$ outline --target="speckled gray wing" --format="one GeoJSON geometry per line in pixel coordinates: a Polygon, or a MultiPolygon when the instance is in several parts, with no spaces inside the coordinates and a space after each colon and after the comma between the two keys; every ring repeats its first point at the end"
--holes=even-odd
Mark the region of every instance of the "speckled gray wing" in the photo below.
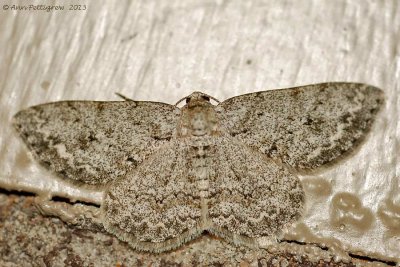
{"type": "Polygon", "coordinates": [[[225,101],[218,105],[219,115],[221,123],[228,131],[230,135],[270,157],[279,159],[296,169],[301,173],[307,173],[346,155],[351,151],[363,140],[383,102],[383,93],[380,89],[367,85],[351,83],[325,83],[285,89],[259,92],[234,97],[225,101]]]}
{"type": "Polygon", "coordinates": [[[120,101],[116,102],[76,101],[64,101],[35,106],[19,112],[14,116],[13,124],[29,148],[42,165],[58,173],[61,177],[69,179],[74,182],[80,182],[90,184],[105,184],[125,174],[134,168],[159,147],[170,139],[174,134],[179,111],[176,107],[167,104],[152,102],[120,101]]]}
{"type": "Polygon", "coordinates": [[[187,155],[187,147],[184,142],[175,140],[159,149],[157,153],[146,160],[132,173],[113,182],[106,191],[102,209],[104,218],[103,223],[106,230],[127,242],[135,249],[155,252],[159,252],[175,248],[201,234],[201,203],[198,189],[195,180],[191,178],[187,155]]]}
{"type": "Polygon", "coordinates": [[[221,138],[217,143],[217,152],[214,163],[215,173],[210,181],[209,216],[213,226],[211,231],[235,243],[240,242],[250,244],[257,244],[259,238],[265,238],[269,240],[277,240],[285,228],[289,227],[299,219],[303,212],[304,200],[304,193],[300,181],[297,176],[289,172],[287,168],[262,154],[230,138],[221,138]]]}

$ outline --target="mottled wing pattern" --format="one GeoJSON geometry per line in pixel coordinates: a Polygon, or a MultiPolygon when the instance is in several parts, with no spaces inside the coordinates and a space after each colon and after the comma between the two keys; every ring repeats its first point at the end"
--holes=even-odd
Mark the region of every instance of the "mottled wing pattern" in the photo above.
{"type": "Polygon", "coordinates": [[[178,247],[183,243],[197,236],[202,232],[201,223],[201,202],[197,185],[190,173],[190,168],[187,155],[189,150],[184,142],[175,140],[159,149],[157,153],[146,160],[132,173],[113,182],[106,191],[103,208],[105,229],[116,235],[136,249],[157,252],[163,251],[178,247]]]}
{"type": "Polygon", "coordinates": [[[220,138],[217,143],[215,160],[214,174],[210,182],[209,217],[213,225],[212,231],[234,242],[242,240],[253,244],[256,238],[265,237],[276,240],[284,229],[292,224],[302,215],[304,199],[304,193],[299,179],[280,164],[260,153],[230,138],[220,138]]]}
{"type": "Polygon", "coordinates": [[[179,116],[179,111],[176,107],[167,104],[151,102],[122,101],[114,102],[76,101],[64,101],[35,106],[19,112],[14,117],[13,124],[31,151],[41,164],[54,171],[64,178],[68,178],[75,182],[81,182],[89,184],[105,184],[125,174],[136,167],[148,156],[173,136],[179,116]]]}
{"type": "Polygon", "coordinates": [[[383,94],[380,89],[363,84],[347,83],[325,83],[292,88],[252,93],[231,98],[218,105],[220,121],[230,135],[270,157],[279,159],[296,169],[301,173],[316,169],[346,155],[352,150],[363,140],[383,102],[383,94]]]}

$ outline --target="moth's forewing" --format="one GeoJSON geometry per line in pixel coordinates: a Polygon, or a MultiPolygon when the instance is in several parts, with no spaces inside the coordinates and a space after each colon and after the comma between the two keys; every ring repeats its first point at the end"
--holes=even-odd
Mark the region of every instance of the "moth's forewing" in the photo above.
{"type": "Polygon", "coordinates": [[[384,101],[383,92],[378,88],[364,84],[350,83],[324,83],[285,89],[258,92],[234,97],[223,102],[218,107],[220,120],[224,128],[236,139],[254,148],[268,156],[277,159],[294,168],[301,173],[305,173],[315,170],[333,163],[349,154],[363,141],[384,101]]]}
{"type": "Polygon", "coordinates": [[[162,145],[172,138],[175,130],[178,117],[176,107],[167,104],[151,102],[120,101],[116,102],[73,101],[63,101],[35,106],[19,112],[13,117],[13,124],[28,147],[40,163],[60,176],[72,182],[96,185],[101,184],[106,184],[134,169],[149,155],[153,153],[162,145]]]}

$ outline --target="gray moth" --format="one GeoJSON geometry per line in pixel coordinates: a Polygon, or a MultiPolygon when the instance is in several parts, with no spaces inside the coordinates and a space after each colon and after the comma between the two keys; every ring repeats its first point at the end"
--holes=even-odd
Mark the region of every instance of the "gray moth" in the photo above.
{"type": "Polygon", "coordinates": [[[383,91],[370,85],[351,83],[324,83],[285,89],[265,91],[236,96],[221,102],[203,93],[195,92],[182,99],[187,103],[182,107],[163,103],[131,100],[107,102],[87,101],[66,101],[43,104],[20,111],[13,117],[13,124],[35,158],[44,166],[75,185],[101,188],[104,192],[100,207],[79,210],[83,218],[95,217],[94,221],[105,230],[139,250],[159,252],[177,248],[204,233],[209,233],[232,243],[257,247],[267,240],[276,240],[282,237],[282,232],[301,218],[303,212],[305,197],[298,174],[313,173],[350,154],[364,139],[383,103],[383,91]],[[212,99],[219,103],[214,105],[212,99]]]}

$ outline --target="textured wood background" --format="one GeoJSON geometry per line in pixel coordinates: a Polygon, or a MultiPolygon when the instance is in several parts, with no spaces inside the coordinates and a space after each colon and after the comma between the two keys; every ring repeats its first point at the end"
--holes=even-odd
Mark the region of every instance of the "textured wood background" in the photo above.
{"type": "Polygon", "coordinates": [[[327,1],[312,0],[262,1],[190,1],[14,1],[0,0],[0,182],[11,184],[20,181],[54,189],[63,187],[55,183],[53,177],[25,155],[26,151],[10,126],[10,118],[20,109],[45,102],[61,100],[116,100],[115,91],[134,99],[172,103],[196,90],[200,90],[222,100],[243,93],[331,81],[363,82],[380,87],[385,91],[386,105],[365,144],[356,155],[318,176],[332,184],[332,193],[328,198],[311,199],[304,223],[315,235],[338,238],[350,251],[363,251],[367,254],[385,258],[400,259],[400,234],[398,230],[388,229],[378,217],[379,208],[388,198],[394,205],[393,216],[400,216],[399,110],[400,46],[400,1],[365,1],[349,0],[327,1]],[[350,192],[359,198],[361,202],[373,215],[373,227],[363,232],[339,231],[329,224],[330,201],[337,192],[350,192]],[[65,10],[13,10],[13,5],[30,9],[28,5],[61,5],[65,10]],[[71,4],[85,5],[86,10],[68,10],[71,4]]]}

